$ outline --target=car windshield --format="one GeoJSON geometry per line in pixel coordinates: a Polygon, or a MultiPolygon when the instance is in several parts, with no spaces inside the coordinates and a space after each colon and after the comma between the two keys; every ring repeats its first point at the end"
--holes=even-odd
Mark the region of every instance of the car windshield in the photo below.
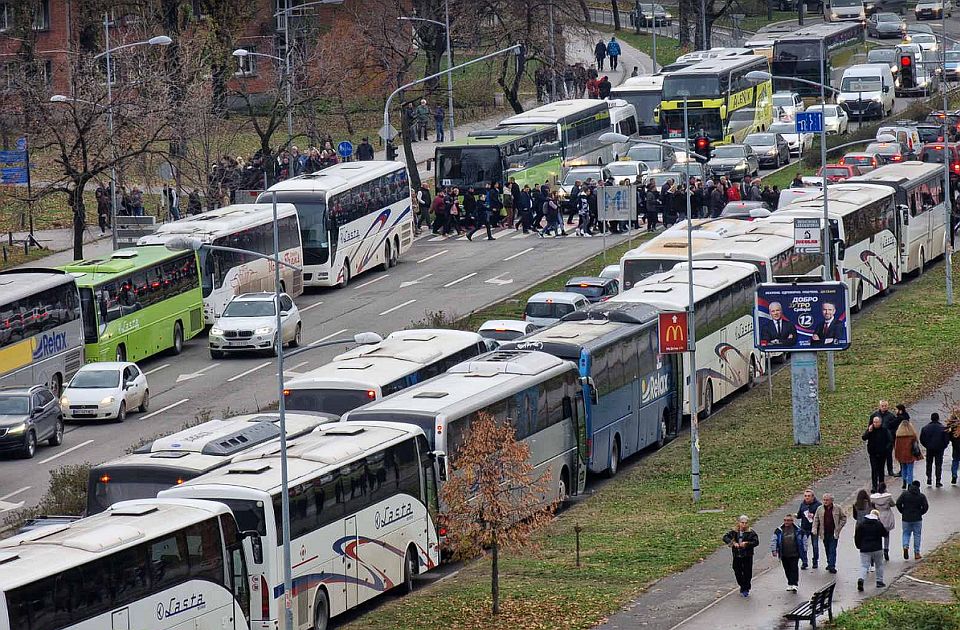
{"type": "Polygon", "coordinates": [[[745,151],[743,147],[737,146],[731,146],[720,146],[715,148],[713,152],[713,157],[724,158],[739,158],[745,156],[745,151]]]}
{"type": "Polygon", "coordinates": [[[29,409],[29,400],[27,396],[17,395],[0,395],[0,415],[24,415],[28,413],[29,409]]]}
{"type": "Polygon", "coordinates": [[[821,110],[821,106],[813,106],[806,111],[811,112],[818,112],[823,111],[824,116],[827,118],[838,117],[836,106],[827,106],[821,110]]]}
{"type": "Polygon", "coordinates": [[[751,134],[746,138],[745,143],[750,145],[765,146],[771,146],[776,144],[775,138],[774,134],[751,134]]]}
{"type": "Polygon", "coordinates": [[[504,330],[483,329],[478,332],[482,337],[496,341],[511,341],[525,334],[519,331],[502,329],[504,330]]]}
{"type": "Polygon", "coordinates": [[[882,86],[882,79],[878,76],[862,76],[858,77],[844,77],[841,83],[841,91],[846,92],[876,92],[881,90],[882,86]]]}
{"type": "Polygon", "coordinates": [[[912,35],[914,34],[921,33],[932,34],[933,32],[932,28],[928,25],[924,24],[910,24],[908,27],[908,33],[912,35]]]}
{"type": "Polygon", "coordinates": [[[770,133],[788,134],[796,134],[796,128],[794,123],[773,123],[769,128],[770,133]]]}
{"type": "Polygon", "coordinates": [[[275,315],[274,303],[273,300],[233,300],[226,308],[222,317],[261,317],[275,315]]]}
{"type": "Polygon", "coordinates": [[[891,13],[880,13],[877,18],[878,22],[900,22],[901,20],[899,16],[895,14],[891,13]]]}
{"type": "Polygon", "coordinates": [[[531,302],[526,305],[525,313],[528,317],[543,318],[554,318],[559,319],[575,310],[572,304],[549,302],[531,302]]]}
{"type": "Polygon", "coordinates": [[[946,59],[948,62],[953,61],[960,61],[960,50],[951,50],[946,52],[946,59]]]}
{"type": "Polygon", "coordinates": [[[944,145],[934,145],[936,146],[924,147],[921,154],[921,161],[925,162],[943,164],[943,159],[944,145]]]}
{"type": "Polygon", "coordinates": [[[111,388],[119,386],[120,378],[120,370],[107,370],[99,369],[97,370],[83,370],[78,372],[70,383],[68,388],[75,389],[84,389],[111,388]]]}
{"type": "Polygon", "coordinates": [[[662,158],[662,150],[660,147],[647,145],[640,145],[638,146],[634,146],[628,149],[626,156],[633,160],[648,162],[660,162],[662,158]]]}
{"type": "Polygon", "coordinates": [[[935,43],[938,41],[934,35],[925,33],[918,33],[911,36],[914,43],[935,43]]]}
{"type": "Polygon", "coordinates": [[[891,63],[895,61],[896,55],[896,51],[893,49],[873,49],[868,52],[867,59],[867,63],[891,63]]]}
{"type": "Polygon", "coordinates": [[[794,98],[792,94],[785,94],[781,95],[775,94],[773,96],[773,104],[780,107],[789,106],[795,106],[794,98]]]}

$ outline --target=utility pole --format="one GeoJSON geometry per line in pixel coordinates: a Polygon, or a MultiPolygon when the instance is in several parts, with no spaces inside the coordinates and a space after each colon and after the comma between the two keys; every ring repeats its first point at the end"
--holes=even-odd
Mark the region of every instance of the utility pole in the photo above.
{"type": "Polygon", "coordinates": [[[952,306],[954,302],[952,264],[953,234],[952,208],[953,202],[950,186],[950,156],[947,112],[949,103],[946,81],[946,53],[948,40],[946,30],[946,11],[944,2],[941,6],[941,18],[942,36],[940,49],[943,61],[939,85],[943,95],[943,112],[944,168],[943,195],[946,202],[945,207],[946,220],[945,227],[945,280],[946,300],[947,306],[952,306]]]}
{"type": "MultiPolygon", "coordinates": [[[[831,259],[832,244],[830,239],[831,235],[829,220],[827,167],[827,154],[825,125],[826,105],[825,66],[827,61],[824,48],[821,46],[821,55],[819,60],[820,70],[820,90],[821,112],[823,120],[821,124],[820,139],[823,203],[822,245],[823,249],[823,279],[826,283],[832,280],[831,259]]],[[[826,352],[829,390],[835,392],[835,375],[834,352],[826,352]]]]}

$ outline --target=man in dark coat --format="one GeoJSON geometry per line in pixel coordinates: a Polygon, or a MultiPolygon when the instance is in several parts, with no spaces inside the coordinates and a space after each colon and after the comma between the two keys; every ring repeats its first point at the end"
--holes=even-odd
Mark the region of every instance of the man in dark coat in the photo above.
{"type": "Polygon", "coordinates": [[[374,160],[374,149],[367,137],[363,137],[361,142],[357,147],[356,153],[358,161],[369,161],[374,160]]]}
{"type": "Polygon", "coordinates": [[[939,413],[933,412],[929,423],[920,432],[920,442],[926,450],[926,468],[927,486],[931,486],[934,464],[936,475],[936,487],[942,487],[942,468],[944,452],[950,442],[944,425],[940,423],[939,413]]]}
{"type": "Polygon", "coordinates": [[[905,560],[909,559],[909,547],[912,534],[914,550],[914,559],[921,560],[920,550],[923,515],[928,511],[929,505],[926,496],[921,493],[919,481],[915,480],[897,499],[896,506],[902,517],[902,525],[903,529],[902,538],[903,556],[905,560]]]}
{"type": "Polygon", "coordinates": [[[857,584],[858,591],[864,591],[864,582],[871,566],[875,566],[876,572],[876,587],[881,588],[886,587],[883,580],[885,558],[883,552],[883,542],[888,532],[879,519],[879,510],[872,510],[865,518],[856,525],[854,542],[860,553],[860,574],[857,584]]]}
{"type": "Polygon", "coordinates": [[[871,413],[868,419],[868,425],[874,416],[880,416],[883,427],[887,430],[891,437],[891,449],[888,455],[886,464],[888,476],[900,476],[900,473],[894,474],[892,466],[892,461],[893,445],[895,441],[896,433],[900,423],[899,418],[890,410],[888,401],[884,400],[880,400],[878,404],[878,409],[871,413]]]}
{"type": "Polygon", "coordinates": [[[884,481],[884,468],[887,452],[890,447],[891,439],[889,433],[882,427],[882,419],[878,416],[873,416],[870,425],[862,436],[862,440],[867,441],[867,448],[871,469],[871,493],[877,492],[878,485],[884,481]]]}
{"type": "Polygon", "coordinates": [[[595,57],[597,64],[597,70],[601,72],[604,70],[604,62],[607,56],[607,48],[605,44],[602,39],[597,42],[595,49],[595,57]]]}
{"type": "Polygon", "coordinates": [[[751,589],[754,550],[759,544],[758,534],[750,527],[748,516],[741,515],[734,529],[729,530],[723,537],[723,542],[731,548],[733,557],[733,569],[736,580],[740,588],[740,592],[743,597],[748,597],[751,589]]]}

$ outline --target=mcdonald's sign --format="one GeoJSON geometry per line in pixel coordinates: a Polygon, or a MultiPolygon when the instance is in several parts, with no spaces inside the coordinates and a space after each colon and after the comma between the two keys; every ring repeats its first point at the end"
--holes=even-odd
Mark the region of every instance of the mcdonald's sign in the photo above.
{"type": "Polygon", "coordinates": [[[678,312],[665,312],[659,314],[659,354],[678,353],[688,352],[688,331],[687,312],[682,311],[678,312]]]}

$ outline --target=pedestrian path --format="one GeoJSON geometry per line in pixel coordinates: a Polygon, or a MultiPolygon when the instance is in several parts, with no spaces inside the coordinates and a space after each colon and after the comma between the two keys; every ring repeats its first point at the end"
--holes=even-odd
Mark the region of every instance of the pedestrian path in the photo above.
{"type": "MultiPolygon", "coordinates": [[[[637,599],[596,628],[604,630],[646,628],[662,630],[768,629],[781,627],[783,615],[813,595],[814,591],[836,580],[834,613],[853,608],[882,591],[874,586],[875,573],[868,574],[864,593],[858,592],[856,586],[859,570],[859,556],[854,544],[854,524],[849,508],[858,489],[870,487],[868,462],[864,448],[857,448],[840,469],[812,486],[817,496],[832,492],[849,516],[840,538],[836,576],[826,573],[822,544],[819,570],[801,571],[799,593],[787,592],[785,579],[780,563],[769,554],[770,535],[788,513],[795,514],[802,498],[798,496],[752,524],[761,539],[755,555],[753,585],[749,599],[740,598],[731,567],[731,551],[724,546],[690,569],[667,577],[652,585],[637,599]]],[[[923,519],[922,554],[927,555],[960,530],[960,486],[949,485],[949,456],[948,452],[944,488],[921,486],[930,503],[930,510],[923,519]]],[[[909,409],[918,429],[927,423],[931,412],[938,411],[945,418],[943,399],[955,399],[960,390],[960,375],[956,375],[935,392],[909,409]]],[[[891,560],[886,566],[884,581],[889,586],[917,564],[913,559],[904,561],[900,544],[902,525],[898,512],[896,527],[891,534],[891,560]]],[[[889,489],[895,500],[901,492],[900,478],[887,478],[889,489]]],[[[914,476],[925,483],[924,462],[918,462],[914,476]]],[[[870,410],[863,410],[864,427],[870,410]]],[[[738,515],[730,513],[731,528],[738,515]]],[[[745,462],[743,473],[749,475],[749,464],[745,462]]],[[[717,531],[718,545],[723,532],[717,531]]]]}

